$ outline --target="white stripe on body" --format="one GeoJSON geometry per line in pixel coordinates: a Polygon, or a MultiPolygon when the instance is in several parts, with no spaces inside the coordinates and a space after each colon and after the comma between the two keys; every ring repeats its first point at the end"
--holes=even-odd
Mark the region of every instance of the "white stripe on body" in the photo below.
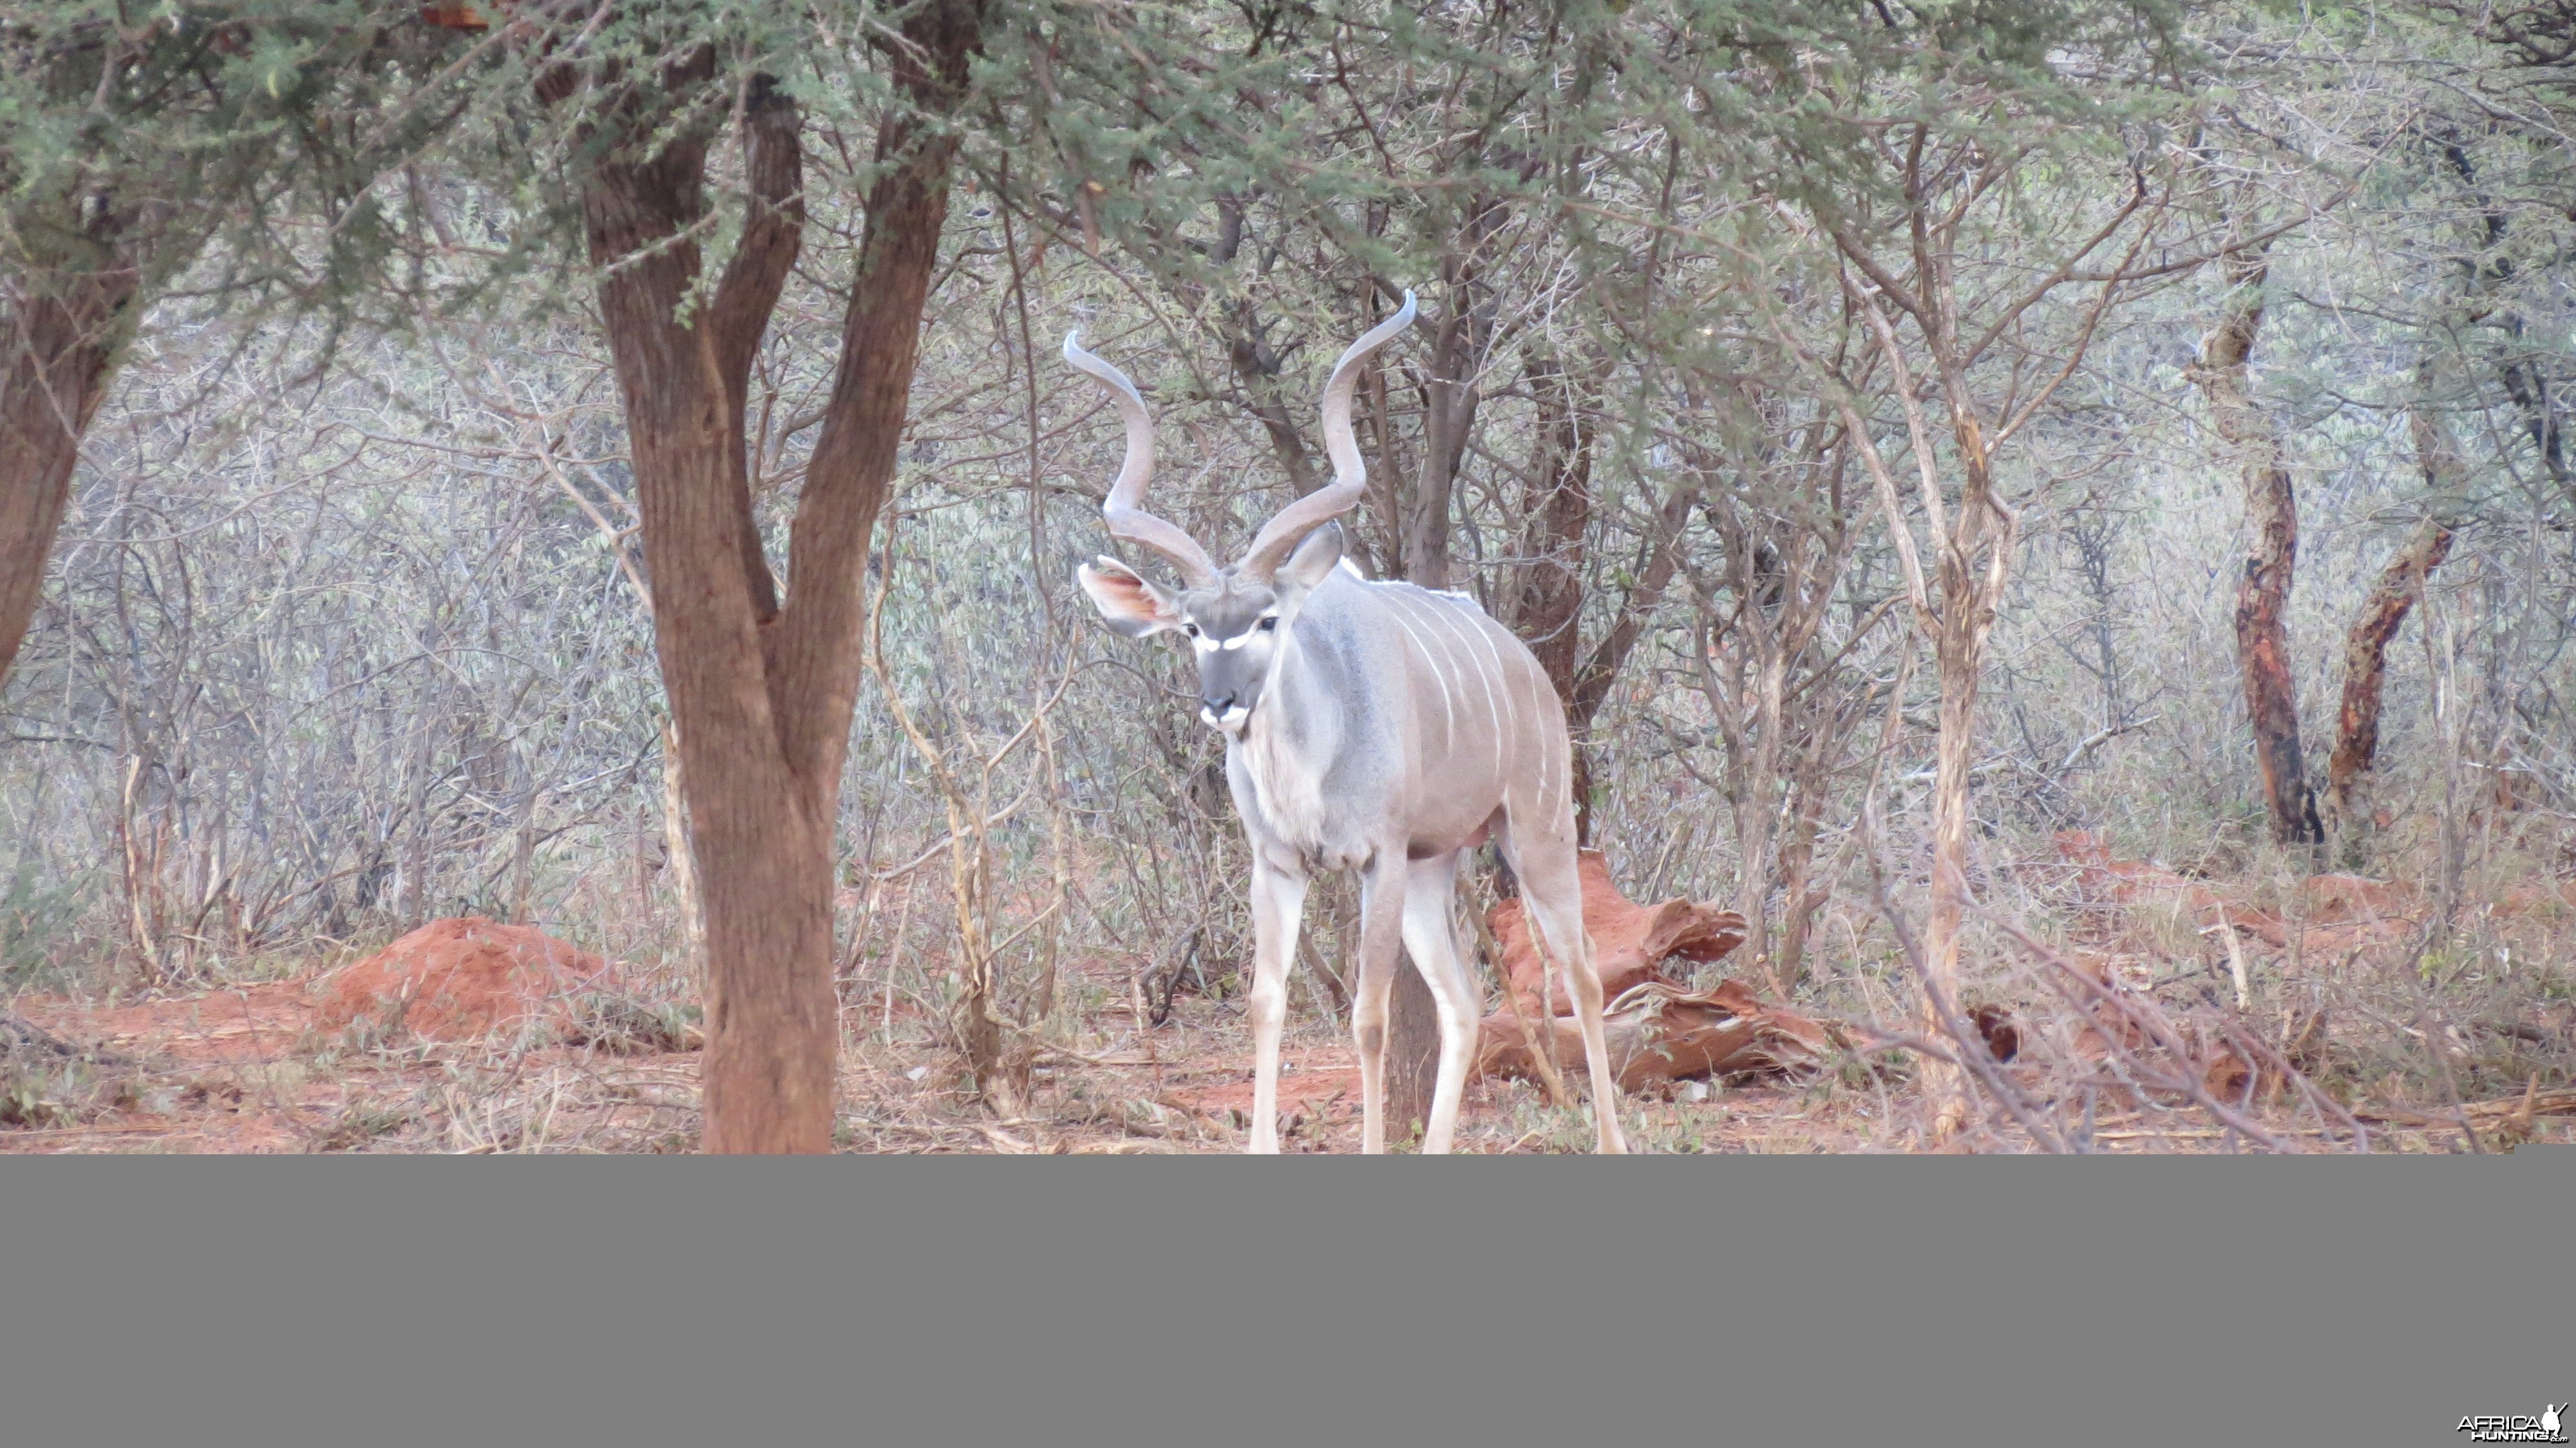
{"type": "Polygon", "coordinates": [[[1437,650],[1407,622],[1403,611],[1395,607],[1396,591],[1404,585],[1376,585],[1383,590],[1382,601],[1388,605],[1387,614],[1403,631],[1410,642],[1420,651],[1440,685],[1444,722],[1443,753],[1455,748],[1456,732],[1454,716],[1455,711],[1448,668],[1444,668],[1445,650],[1437,650]]]}
{"type": "MultiPolygon", "coordinates": [[[[1531,721],[1537,737],[1539,774],[1536,806],[1553,820],[1553,812],[1548,811],[1549,802],[1560,790],[1570,800],[1570,754],[1566,765],[1560,766],[1554,762],[1560,755],[1549,733],[1550,720],[1564,721],[1561,701],[1556,701],[1543,670],[1536,667],[1524,667],[1522,671],[1528,684],[1532,706],[1531,721]]],[[[1494,628],[1510,635],[1498,621],[1491,621],[1494,628]]],[[[1534,660],[1524,659],[1524,664],[1534,664],[1534,660]]]]}
{"type": "MultiPolygon", "coordinates": [[[[1439,619],[1425,612],[1414,595],[1418,590],[1411,584],[1389,583],[1384,586],[1390,613],[1414,640],[1422,646],[1442,679],[1444,706],[1451,704],[1450,689],[1454,680],[1457,692],[1456,705],[1466,705],[1465,683],[1469,662],[1450,641],[1450,633],[1439,619]]],[[[1444,752],[1455,751],[1460,741],[1453,722],[1444,740],[1444,752]]],[[[1484,685],[1481,669],[1476,671],[1480,686],[1484,685]]]]}
{"type": "Polygon", "coordinates": [[[1558,811],[1550,807],[1559,790],[1570,801],[1571,783],[1570,733],[1567,737],[1566,765],[1554,764],[1560,753],[1548,732],[1548,720],[1563,718],[1561,705],[1553,713],[1549,707],[1553,691],[1540,668],[1524,670],[1529,677],[1535,722],[1539,738],[1539,787],[1535,806],[1554,826],[1558,811]],[[1555,791],[1551,790],[1551,779],[1556,780],[1555,791]]]}
{"type": "MultiPolygon", "coordinates": [[[[1492,721],[1495,756],[1495,776],[1498,783],[1504,782],[1505,766],[1503,726],[1507,715],[1494,687],[1494,681],[1479,662],[1474,670],[1485,694],[1492,721]]],[[[1430,590],[1418,590],[1427,597],[1419,601],[1408,598],[1407,603],[1423,610],[1438,626],[1461,643],[1461,663],[1475,662],[1473,649],[1465,644],[1465,637],[1454,620],[1442,616],[1442,611],[1429,601],[1430,590]]]]}
{"type": "MultiPolygon", "coordinates": [[[[1471,616],[1470,630],[1484,645],[1505,698],[1510,698],[1509,677],[1511,669],[1493,635],[1499,632],[1506,641],[1518,642],[1498,621],[1494,620],[1464,594],[1448,594],[1468,610],[1471,616]]],[[[1524,722],[1518,708],[1518,701],[1514,699],[1510,716],[1513,746],[1526,742],[1519,738],[1524,722]]],[[[1502,743],[1498,733],[1498,771],[1502,743]]]]}

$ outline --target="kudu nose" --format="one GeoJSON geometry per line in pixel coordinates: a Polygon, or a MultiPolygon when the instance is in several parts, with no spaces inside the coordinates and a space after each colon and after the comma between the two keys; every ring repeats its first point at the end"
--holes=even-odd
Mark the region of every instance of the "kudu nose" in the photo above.
{"type": "Polygon", "coordinates": [[[1228,690],[1223,692],[1202,694],[1203,706],[1209,714],[1221,718],[1236,706],[1238,697],[1235,691],[1228,690]]]}

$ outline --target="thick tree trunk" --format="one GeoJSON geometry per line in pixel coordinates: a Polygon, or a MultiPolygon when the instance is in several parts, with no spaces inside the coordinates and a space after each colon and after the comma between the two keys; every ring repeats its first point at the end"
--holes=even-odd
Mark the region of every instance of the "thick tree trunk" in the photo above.
{"type": "Polygon", "coordinates": [[[2265,311],[2262,290],[2268,262],[2258,250],[2230,253],[2225,273],[2233,289],[2223,319],[2206,341],[2197,371],[2219,433],[2239,459],[2248,518],[2257,533],[2238,588],[2234,624],[2244,692],[2273,840],[2284,845],[2321,845],[2323,835],[2312,790],[2306,780],[2286,619],[2295,572],[2298,535],[2296,497],[2278,428],[2251,398],[2247,363],[2265,311]]]}
{"type": "MultiPolygon", "coordinates": [[[[2384,689],[2386,653],[2431,575],[2445,560],[2453,542],[2453,528],[2437,516],[2427,516],[2389,562],[2348,634],[2335,746],[2329,760],[2322,818],[2336,839],[2350,846],[2367,835],[2369,778],[2375,768],[2384,689]]],[[[2436,495],[2458,485],[2460,467],[2456,451],[2440,419],[2419,402],[2409,421],[2426,487],[2436,495]]]]}
{"type": "MultiPolygon", "coordinates": [[[[836,379],[790,535],[789,599],[780,607],[750,510],[743,422],[749,368],[797,250],[801,225],[799,122],[791,102],[759,84],[744,115],[755,208],[734,259],[706,306],[688,309],[702,269],[692,229],[707,210],[702,188],[709,135],[684,129],[647,156],[614,153],[591,168],[583,201],[603,316],[625,406],[653,592],[657,646],[680,748],[681,780],[702,895],[706,974],[703,1148],[712,1152],[817,1152],[830,1149],[838,1036],[832,933],[832,852],[841,771],[858,681],[863,561],[895,465],[955,144],[907,112],[885,121],[836,379]]],[[[976,0],[933,0],[906,20],[892,70],[911,106],[938,112],[956,105],[982,16],[976,0]]],[[[711,57],[679,60],[662,77],[673,92],[711,83],[711,57]]],[[[661,117],[643,111],[627,131],[638,147],[661,117]]]]}
{"type": "Polygon", "coordinates": [[[129,327],[139,276],[132,265],[118,259],[99,271],[83,274],[29,275],[11,279],[0,335],[8,353],[0,361],[0,681],[6,681],[39,601],[50,554],[68,505],[81,437],[104,394],[114,356],[129,327]]]}
{"type": "Polygon", "coordinates": [[[657,652],[681,747],[681,776],[699,869],[706,936],[704,1148],[716,1152],[822,1151],[830,1145],[837,1031],[831,981],[829,820],[788,765],[763,655],[758,589],[743,546],[742,438],[735,430],[712,333],[719,309],[681,321],[701,268],[697,248],[679,237],[703,212],[704,137],[682,137],[645,162],[599,164],[583,196],[593,259],[603,270],[598,297],[624,400],[646,555],[654,584],[657,652]]]}

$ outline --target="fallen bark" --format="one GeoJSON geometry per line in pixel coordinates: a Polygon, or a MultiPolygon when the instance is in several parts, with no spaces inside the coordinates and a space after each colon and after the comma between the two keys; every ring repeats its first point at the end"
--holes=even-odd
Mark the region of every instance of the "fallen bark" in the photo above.
{"type": "MultiPolygon", "coordinates": [[[[1606,1000],[1615,1001],[1636,987],[1658,979],[1660,963],[1671,958],[1705,963],[1722,959],[1742,944],[1746,933],[1744,918],[1736,912],[1678,898],[1643,907],[1625,898],[1610,878],[1603,854],[1587,849],[1578,856],[1585,924],[1606,1000]]],[[[1523,1014],[1534,1017],[1571,1016],[1574,1010],[1560,970],[1553,970],[1534,945],[1520,899],[1499,901],[1488,914],[1488,924],[1501,949],[1499,967],[1523,1014]]]]}
{"type": "MultiPolygon", "coordinates": [[[[1678,1080],[1786,1073],[1816,1066],[1835,1046],[1825,1026],[1794,1013],[1763,1005],[1745,983],[1731,978],[1710,991],[1694,992],[1660,981],[1647,981],[1620,995],[1603,1021],[1611,1062],[1622,1091],[1678,1080]]],[[[1535,1079],[1540,1074],[1519,1024],[1506,1012],[1483,1021],[1477,1072],[1481,1075],[1535,1079]]],[[[1585,1058],[1578,1019],[1571,1015],[1552,1016],[1536,1030],[1552,1034],[1556,1059],[1583,1071],[1585,1058]]]]}
{"type": "MultiPolygon", "coordinates": [[[[1660,967],[1668,960],[1706,962],[1722,959],[1745,940],[1745,920],[1736,912],[1679,898],[1644,907],[1627,899],[1612,881],[1602,854],[1587,850],[1579,856],[1586,930],[1608,1003],[1604,1023],[1612,1064],[1623,1091],[1681,1079],[1786,1072],[1815,1064],[1835,1046],[1827,1028],[1798,1014],[1762,1004],[1750,986],[1732,978],[1707,991],[1693,991],[1662,977],[1660,967]]],[[[1585,1058],[1579,1023],[1561,977],[1536,949],[1519,899],[1499,901],[1485,920],[1506,984],[1504,1008],[1481,1023],[1477,1074],[1546,1080],[1565,1064],[1580,1068],[1585,1058]]]]}

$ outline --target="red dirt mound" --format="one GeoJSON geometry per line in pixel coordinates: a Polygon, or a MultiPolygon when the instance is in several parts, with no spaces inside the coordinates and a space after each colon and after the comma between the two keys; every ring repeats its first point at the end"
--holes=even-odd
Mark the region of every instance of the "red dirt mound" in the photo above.
{"type": "MultiPolygon", "coordinates": [[[[2087,831],[2064,831],[2052,838],[2061,861],[2073,868],[2082,891],[2094,904],[2127,906],[2157,900],[2181,903],[2196,925],[2222,918],[2234,929],[2277,951],[2292,945],[2293,926],[2281,916],[2252,907],[2239,898],[2148,861],[2113,859],[2099,836],[2087,831]]],[[[2424,904],[2422,890],[2410,882],[2321,873],[2302,882],[2307,918],[2299,943],[2305,953],[2332,953],[2403,936],[2420,916],[2424,904]]]]}
{"type": "MultiPolygon", "coordinates": [[[[1615,1000],[1633,988],[1658,978],[1658,965],[1670,957],[1702,962],[1719,960],[1742,944],[1746,933],[1741,915],[1712,905],[1676,899],[1644,907],[1627,900],[1612,881],[1603,855],[1587,849],[1578,856],[1584,920],[1607,1001],[1615,1000]]],[[[1574,1009],[1560,973],[1552,977],[1534,946],[1520,898],[1502,900],[1489,912],[1488,923],[1501,950],[1503,971],[1525,1013],[1569,1016],[1574,1009]],[[1543,1013],[1535,1008],[1542,981],[1548,982],[1547,1007],[1543,1013]]]]}
{"type": "Polygon", "coordinates": [[[578,987],[607,984],[611,969],[604,959],[529,927],[499,924],[481,917],[434,920],[343,971],[328,984],[315,1018],[322,1030],[342,1029],[363,1017],[399,1021],[419,1035],[446,1040],[463,1039],[510,1027],[556,1008],[578,987]]]}

